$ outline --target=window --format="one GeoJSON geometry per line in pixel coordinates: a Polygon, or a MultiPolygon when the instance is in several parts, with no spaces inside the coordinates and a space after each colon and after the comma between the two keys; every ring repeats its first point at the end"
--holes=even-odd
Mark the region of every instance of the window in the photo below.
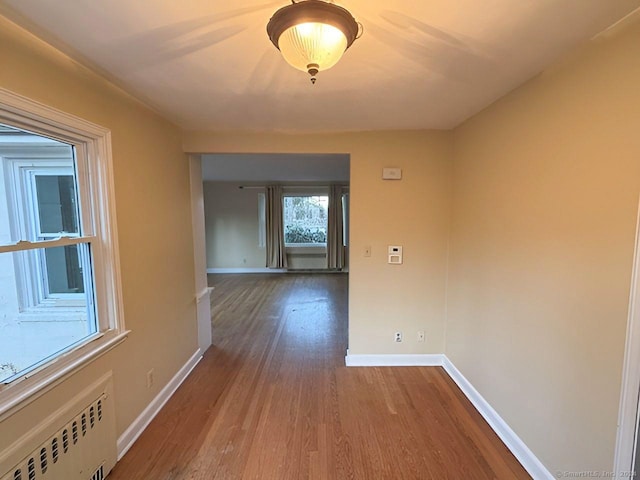
{"type": "Polygon", "coordinates": [[[297,195],[285,195],[283,198],[283,209],[285,236],[285,244],[288,246],[315,246],[326,245],[327,235],[328,203],[328,195],[313,195],[309,196],[297,195]]]}
{"type": "Polygon", "coordinates": [[[0,415],[22,403],[53,381],[123,340],[125,334],[120,317],[121,301],[115,232],[111,220],[111,183],[109,133],[104,129],[0,90],[0,415]]]}

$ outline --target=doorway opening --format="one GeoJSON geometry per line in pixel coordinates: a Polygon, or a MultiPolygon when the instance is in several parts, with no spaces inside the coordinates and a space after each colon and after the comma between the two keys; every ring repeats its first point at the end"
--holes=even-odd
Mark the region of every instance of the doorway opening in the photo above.
{"type": "Polygon", "coordinates": [[[201,156],[206,237],[207,273],[263,273],[348,271],[349,207],[349,154],[208,154],[201,156]]]}
{"type": "MultiPolygon", "coordinates": [[[[349,263],[350,213],[349,204],[350,154],[203,154],[190,156],[196,285],[202,292],[198,297],[198,317],[200,348],[204,351],[217,337],[216,332],[212,333],[210,320],[212,308],[209,302],[212,286],[208,284],[207,275],[224,274],[281,274],[302,273],[309,274],[348,273],[349,263]],[[269,249],[273,242],[273,230],[281,232],[281,255],[284,259],[284,265],[275,265],[269,262],[269,249]],[[274,220],[269,215],[275,204],[280,208],[281,224],[277,228],[267,225],[274,220]]],[[[348,297],[348,276],[344,292],[348,297]]],[[[348,319],[345,318],[345,331],[348,331],[348,319]]]]}

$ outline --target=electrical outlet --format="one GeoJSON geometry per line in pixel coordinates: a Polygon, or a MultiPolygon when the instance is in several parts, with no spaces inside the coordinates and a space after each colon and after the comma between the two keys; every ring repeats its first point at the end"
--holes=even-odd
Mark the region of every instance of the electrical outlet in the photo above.
{"type": "Polygon", "coordinates": [[[423,331],[418,331],[417,334],[417,341],[420,342],[424,342],[425,340],[425,332],[423,331]]]}
{"type": "Polygon", "coordinates": [[[151,388],[154,384],[154,370],[152,367],[147,373],[147,388],[151,388]]]}
{"type": "Polygon", "coordinates": [[[402,332],[398,331],[399,332],[395,332],[395,338],[394,336],[395,342],[402,342],[402,332]]]}

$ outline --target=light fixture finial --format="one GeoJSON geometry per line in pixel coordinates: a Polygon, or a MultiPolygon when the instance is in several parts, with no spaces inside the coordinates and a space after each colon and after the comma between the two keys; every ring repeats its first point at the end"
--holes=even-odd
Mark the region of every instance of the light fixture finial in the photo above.
{"type": "Polygon", "coordinates": [[[316,84],[316,76],[319,72],[319,65],[314,63],[315,64],[308,64],[307,67],[307,71],[311,76],[311,80],[312,84],[316,84]]]}

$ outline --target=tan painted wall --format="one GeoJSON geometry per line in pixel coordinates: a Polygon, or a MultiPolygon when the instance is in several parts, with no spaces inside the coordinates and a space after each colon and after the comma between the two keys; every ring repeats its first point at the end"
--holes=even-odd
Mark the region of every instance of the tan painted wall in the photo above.
{"type": "Polygon", "coordinates": [[[551,471],[611,471],[613,462],[636,218],[640,183],[640,27],[636,26],[606,40],[601,39],[519,88],[454,131],[454,192],[446,354],[551,471]]]}
{"type": "Polygon", "coordinates": [[[253,189],[240,189],[238,183],[215,182],[204,182],[207,268],[265,268],[266,259],[265,254],[265,247],[259,247],[258,194],[263,190],[253,189]]]}
{"type": "Polygon", "coordinates": [[[197,349],[193,256],[188,163],[181,149],[180,132],[172,125],[79,65],[0,17],[0,49],[1,55],[0,86],[106,127],[112,132],[116,201],[126,327],[133,331],[126,342],[88,366],[46,395],[0,424],[0,451],[94,379],[110,369],[114,371],[118,435],[123,432],[167,382],[197,349]],[[153,366],[157,383],[151,390],[146,388],[146,372],[153,366]]]}
{"type": "Polygon", "coordinates": [[[449,221],[451,133],[434,132],[378,132],[320,135],[217,134],[205,132],[184,132],[184,151],[196,153],[347,153],[351,155],[350,194],[350,254],[349,347],[352,354],[377,353],[441,353],[444,348],[445,281],[449,221]],[[387,265],[386,250],[391,243],[404,245],[405,262],[403,266],[387,265]],[[382,181],[381,174],[384,166],[395,166],[403,168],[403,181],[382,181]],[[397,329],[405,332],[405,341],[400,344],[393,343],[393,334],[397,329]],[[428,341],[419,344],[416,339],[418,330],[426,330],[428,341]],[[371,246],[373,253],[369,259],[363,256],[364,246],[371,246]]]}

